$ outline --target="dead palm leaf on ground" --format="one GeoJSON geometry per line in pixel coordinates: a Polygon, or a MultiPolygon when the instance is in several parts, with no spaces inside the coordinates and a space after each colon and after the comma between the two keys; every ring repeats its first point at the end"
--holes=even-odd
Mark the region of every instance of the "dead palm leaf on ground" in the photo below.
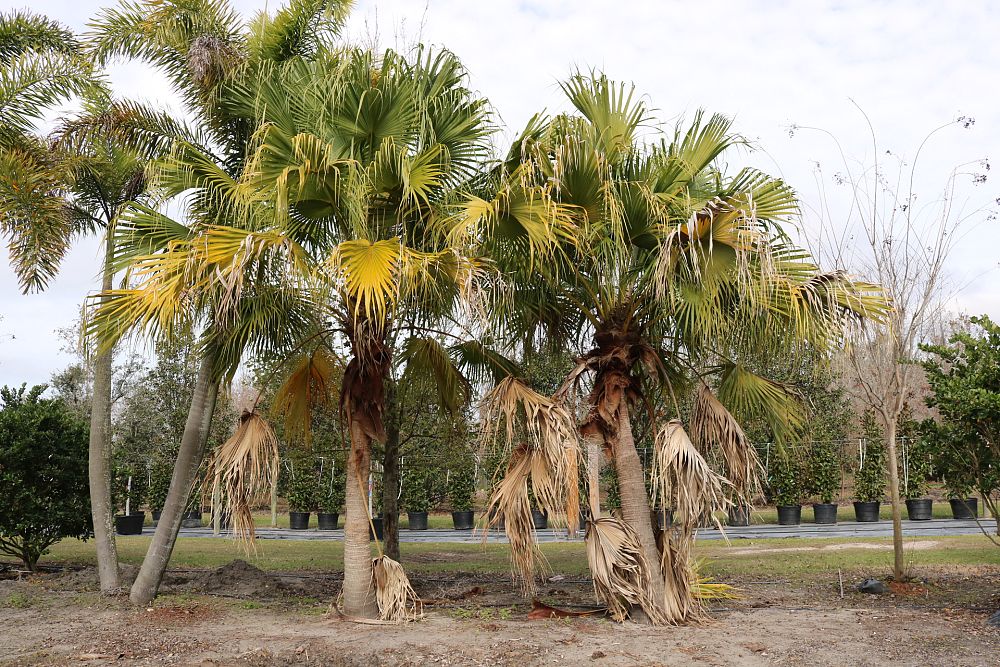
{"type": "Polygon", "coordinates": [[[615,620],[622,622],[628,617],[632,606],[640,606],[653,624],[660,625],[669,621],[659,602],[650,598],[649,578],[658,574],[643,557],[641,544],[633,529],[621,520],[609,517],[597,519],[588,523],[585,538],[589,566],[592,573],[596,596],[604,603],[615,620]]]}
{"type": "Polygon", "coordinates": [[[252,513],[254,507],[269,499],[271,489],[277,478],[279,455],[277,439],[271,427],[265,419],[255,412],[245,411],[235,432],[228,440],[217,448],[211,458],[206,478],[212,485],[212,497],[225,499],[226,508],[231,517],[234,534],[247,551],[254,547],[255,529],[252,513]]]}
{"type": "Polygon", "coordinates": [[[402,623],[420,618],[422,614],[418,597],[411,585],[400,563],[383,554],[372,560],[372,578],[376,594],[376,600],[381,620],[393,623],[402,623]]]}

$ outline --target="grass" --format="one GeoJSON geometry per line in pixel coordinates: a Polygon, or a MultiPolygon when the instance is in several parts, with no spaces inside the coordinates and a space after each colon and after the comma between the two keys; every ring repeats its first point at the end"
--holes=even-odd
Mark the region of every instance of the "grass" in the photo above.
{"type": "MultiPolygon", "coordinates": [[[[883,538],[824,539],[787,538],[733,541],[730,545],[716,541],[698,543],[695,556],[708,558],[707,573],[723,581],[730,577],[808,577],[810,573],[842,570],[887,572],[891,565],[891,550],[872,546],[888,547],[889,541],[883,538]]],[[[238,558],[245,558],[264,570],[339,571],[343,569],[343,543],[338,541],[306,541],[260,540],[256,556],[248,557],[229,539],[198,538],[178,540],[171,563],[172,568],[216,568],[238,558]]],[[[509,570],[509,546],[499,544],[403,543],[401,557],[408,572],[416,575],[455,572],[486,574],[506,574],[509,570]]],[[[1000,550],[981,535],[934,538],[937,547],[908,551],[906,560],[914,566],[1000,566],[1000,550]]],[[[584,545],[579,542],[542,544],[541,549],[552,572],[574,577],[588,576],[584,545]]],[[[45,561],[49,563],[93,564],[95,560],[93,545],[75,540],[64,540],[53,547],[45,561]]],[[[118,553],[123,563],[139,564],[149,543],[149,537],[118,537],[118,553]]]]}

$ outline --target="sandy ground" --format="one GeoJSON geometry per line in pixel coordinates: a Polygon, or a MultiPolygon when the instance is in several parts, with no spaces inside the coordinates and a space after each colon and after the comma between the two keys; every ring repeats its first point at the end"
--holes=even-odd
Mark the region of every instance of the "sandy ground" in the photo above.
{"type": "MultiPolygon", "coordinates": [[[[96,580],[92,570],[40,575],[25,581],[0,580],[0,665],[195,665],[203,667],[258,665],[582,665],[1000,665],[1000,631],[984,624],[988,612],[1000,605],[1000,570],[983,568],[934,571],[924,583],[894,588],[893,595],[869,596],[847,590],[841,600],[838,586],[828,582],[741,582],[745,598],[712,607],[710,620],[698,626],[661,628],[615,623],[604,618],[527,620],[530,604],[519,599],[507,579],[494,576],[459,576],[414,582],[422,598],[429,601],[427,619],[402,626],[372,626],[339,620],[324,613],[339,588],[338,578],[306,573],[266,573],[240,563],[213,571],[172,572],[161,598],[149,609],[131,607],[125,600],[103,598],[94,591],[96,580]]],[[[548,603],[569,608],[594,603],[588,581],[547,582],[539,593],[548,603]]]]}

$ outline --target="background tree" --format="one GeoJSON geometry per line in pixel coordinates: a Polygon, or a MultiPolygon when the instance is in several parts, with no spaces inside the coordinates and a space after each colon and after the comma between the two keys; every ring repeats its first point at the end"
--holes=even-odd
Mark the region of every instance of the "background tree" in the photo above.
{"type": "MultiPolygon", "coordinates": [[[[945,264],[966,226],[978,218],[986,219],[989,210],[954,206],[964,178],[975,184],[985,182],[985,173],[972,173],[975,168],[988,163],[980,159],[952,167],[939,196],[925,202],[916,189],[921,152],[938,133],[951,128],[971,128],[976,120],[962,116],[933,130],[923,139],[912,160],[905,160],[883,149],[870,123],[874,163],[844,161],[833,180],[850,188],[846,220],[836,222],[823,217],[816,221],[812,239],[813,253],[822,261],[850,269],[882,286],[893,307],[885,320],[856,329],[847,353],[859,399],[877,414],[882,423],[888,467],[889,496],[892,503],[894,560],[893,573],[897,579],[904,577],[904,563],[900,485],[897,444],[897,426],[901,412],[917,386],[921,369],[915,364],[919,346],[943,318],[945,264]]],[[[793,126],[792,131],[816,129],[793,126]]],[[[829,211],[829,201],[820,210],[829,211]]]]}
{"type": "Polygon", "coordinates": [[[29,570],[35,571],[38,559],[53,544],[67,537],[85,539],[92,534],[86,471],[87,434],[85,422],[59,400],[41,398],[45,385],[34,386],[29,392],[23,386],[16,390],[6,387],[0,388],[0,486],[3,490],[3,501],[0,505],[0,552],[19,558],[29,570]]]}
{"type": "MultiPolygon", "coordinates": [[[[928,406],[937,409],[939,419],[925,421],[922,427],[931,444],[932,458],[938,471],[958,487],[976,489],[996,522],[996,536],[1000,536],[1000,433],[1000,327],[987,316],[971,317],[969,330],[954,333],[945,345],[921,345],[921,350],[933,356],[922,362],[933,394],[927,399],[928,406]]],[[[988,536],[996,544],[1000,544],[995,536],[988,536]]]]}

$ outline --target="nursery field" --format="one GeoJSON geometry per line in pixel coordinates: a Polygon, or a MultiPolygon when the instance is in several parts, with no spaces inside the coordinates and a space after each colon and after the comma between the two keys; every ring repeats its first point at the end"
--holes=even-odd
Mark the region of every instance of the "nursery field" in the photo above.
{"type": "MultiPolygon", "coordinates": [[[[113,664],[122,660],[151,665],[287,665],[558,664],[581,661],[607,665],[773,665],[913,664],[990,665],[1000,650],[1000,631],[985,624],[988,614],[1000,607],[1000,551],[981,536],[910,540],[907,557],[912,580],[904,585],[887,581],[884,595],[857,593],[857,582],[887,573],[892,557],[885,540],[780,539],[698,544],[702,575],[735,586],[738,598],[710,601],[705,622],[686,627],[653,628],[632,623],[619,626],[601,615],[550,618],[521,595],[508,574],[508,549],[505,545],[403,544],[402,559],[424,604],[425,619],[402,627],[356,623],[329,614],[329,603],[339,595],[343,562],[340,542],[261,541],[256,555],[244,561],[232,541],[221,539],[180,540],[160,597],[149,608],[136,608],[123,599],[105,599],[98,594],[92,545],[67,539],[44,560],[50,571],[19,581],[11,569],[0,582],[0,665],[113,664]]],[[[582,543],[542,544],[550,570],[536,592],[538,601],[572,614],[592,609],[595,603],[582,543]]],[[[148,537],[119,538],[120,555],[129,580],[148,545],[148,537]]]]}

